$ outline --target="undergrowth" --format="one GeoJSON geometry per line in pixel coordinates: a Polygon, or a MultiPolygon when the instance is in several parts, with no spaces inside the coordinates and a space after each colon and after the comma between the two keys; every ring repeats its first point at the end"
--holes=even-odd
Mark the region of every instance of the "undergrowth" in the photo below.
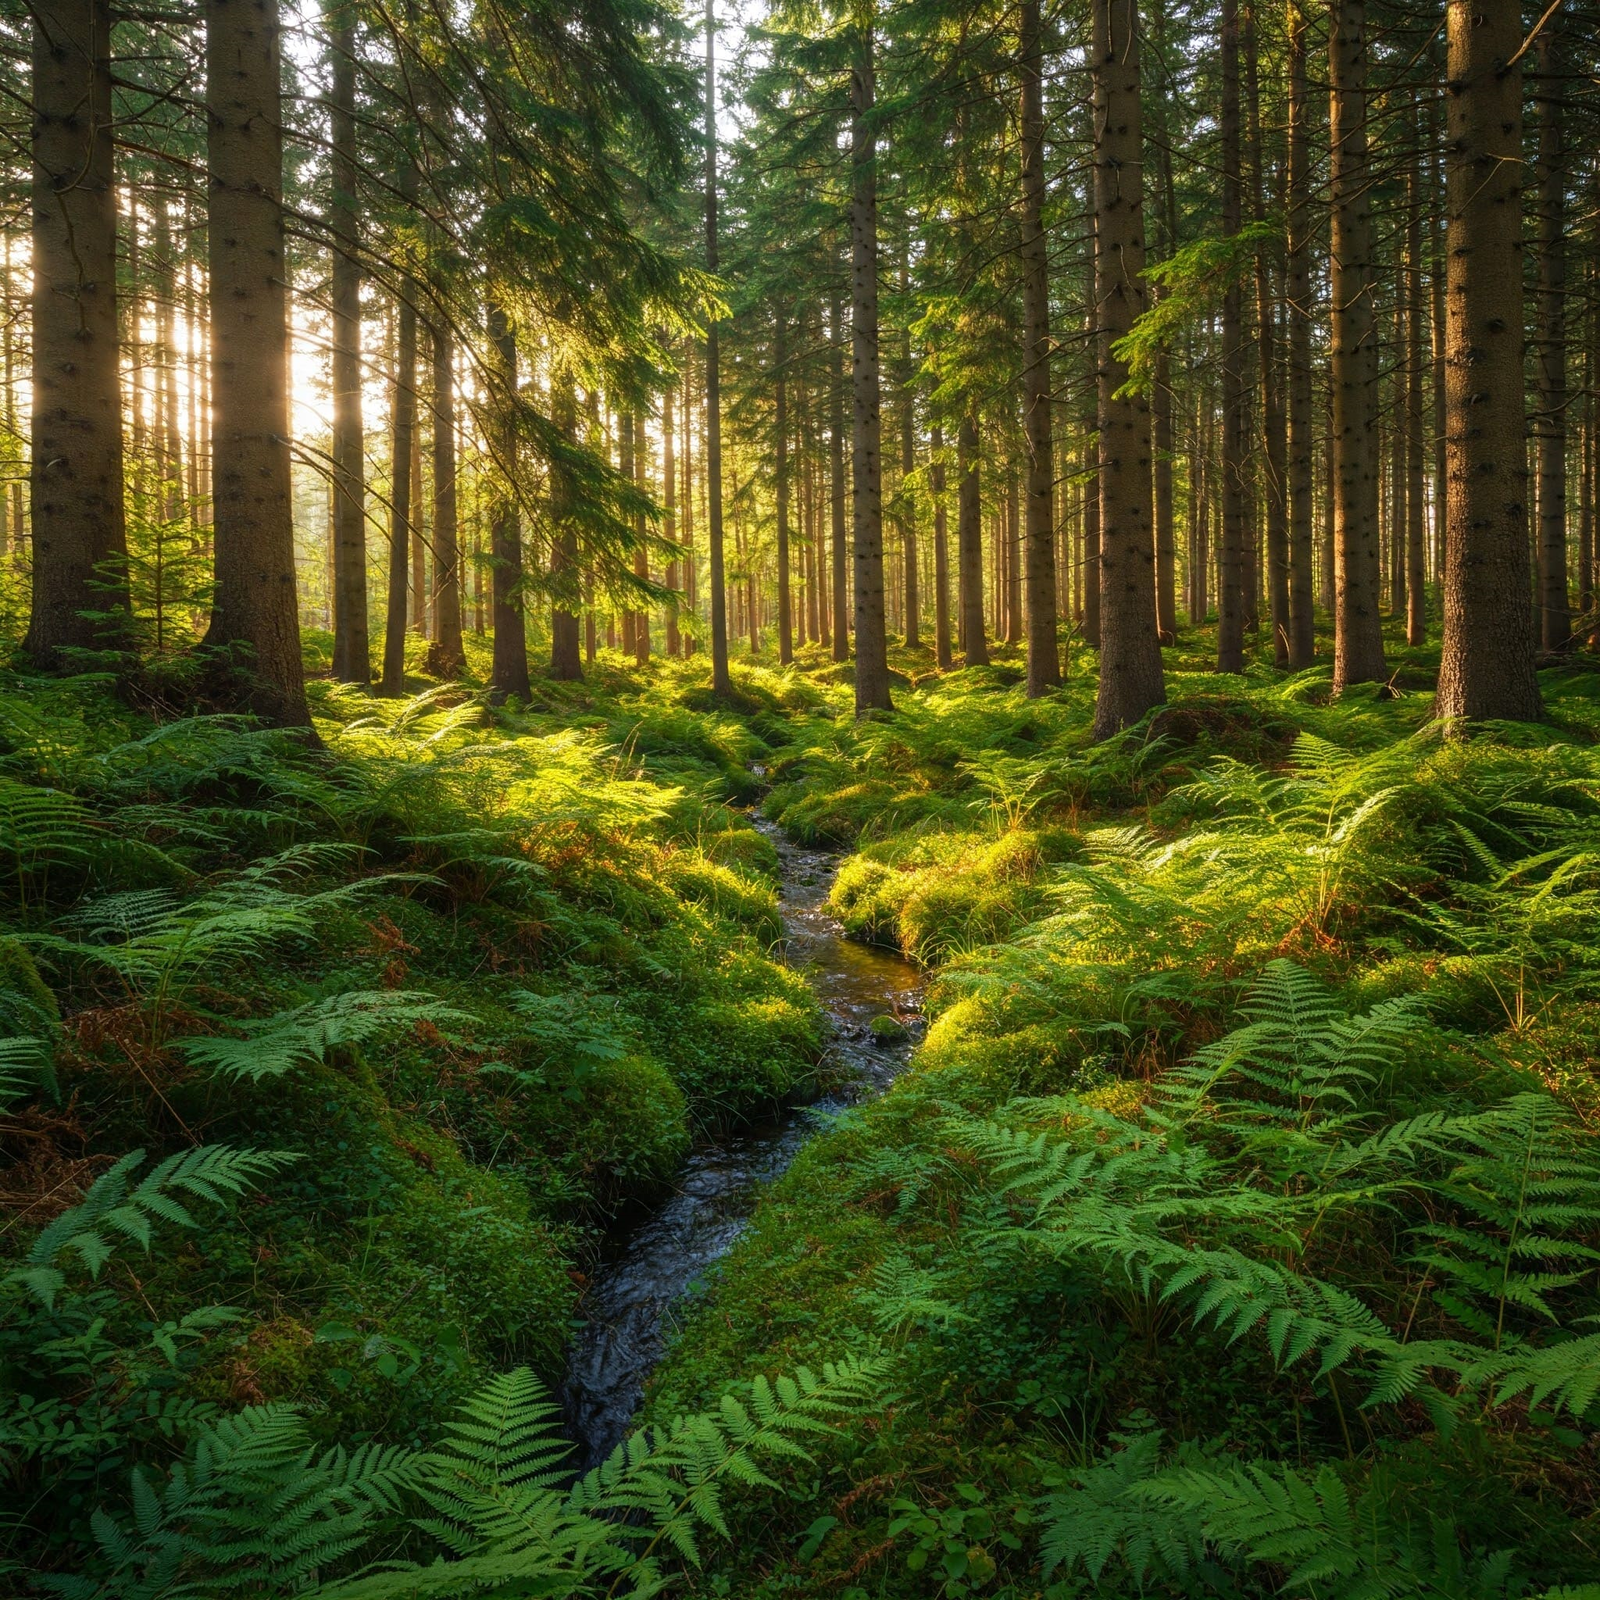
{"type": "MultiPolygon", "coordinates": [[[[1463,741],[1430,722],[1425,692],[1329,696],[1326,671],[1235,681],[1171,672],[1169,705],[1106,746],[1087,742],[1091,684],[1033,703],[991,671],[949,674],[854,733],[831,728],[781,759],[767,809],[801,836],[854,841],[832,902],[853,932],[900,946],[931,967],[930,1028],[908,1075],[804,1149],[686,1322],[653,1390],[663,1414],[709,1393],[715,1376],[851,1348],[898,1348],[900,1399],[871,1427],[833,1444],[781,1527],[752,1503],[721,1591],[745,1596],[1110,1595],[1465,1596],[1599,1593],[1600,1159],[1594,1151],[1600,757],[1596,757],[1593,674],[1547,673],[1550,726],[1488,728],[1463,741]]],[[[1405,662],[1395,685],[1422,687],[1430,662],[1405,662]]]]}
{"type": "Polygon", "coordinates": [[[1600,1595],[1600,1157],[1595,1156],[1600,677],[1578,665],[1545,675],[1551,722],[1452,738],[1430,721],[1428,654],[1401,652],[1392,683],[1332,701],[1325,670],[1217,682],[1192,635],[1169,662],[1170,704],[1108,744],[1089,744],[1093,682],[1079,651],[1061,693],[1027,702],[1014,661],[942,677],[902,652],[896,714],[855,725],[836,669],[739,666],[731,704],[711,700],[701,663],[617,664],[498,709],[456,686],[390,704],[316,683],[320,750],[233,718],[149,716],[94,679],[0,683],[0,1135],[5,1143],[0,1422],[12,1577],[64,1596],[546,1594],[903,1597],[1600,1595]],[[897,946],[929,969],[929,1031],[894,1089],[835,1118],[764,1197],[740,1243],[685,1309],[640,1431],[586,1478],[567,1469],[551,1392],[599,1228],[664,1189],[695,1136],[808,1092],[827,1063],[821,1015],[803,978],[777,962],[776,852],[740,811],[756,801],[797,839],[849,848],[831,903],[850,933],[897,946]]]}

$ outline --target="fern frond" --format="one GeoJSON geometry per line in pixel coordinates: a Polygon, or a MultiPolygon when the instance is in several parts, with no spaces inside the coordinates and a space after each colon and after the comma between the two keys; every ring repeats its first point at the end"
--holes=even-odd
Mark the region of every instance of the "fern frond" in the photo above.
{"type": "Polygon", "coordinates": [[[471,1014],[443,1003],[437,996],[422,991],[367,990],[348,992],[313,1001],[262,1020],[240,1024],[241,1036],[210,1036],[178,1040],[175,1045],[194,1063],[227,1078],[256,1081],[280,1076],[303,1064],[326,1061],[328,1050],[372,1045],[424,1022],[440,1028],[473,1021],[471,1014]]]}

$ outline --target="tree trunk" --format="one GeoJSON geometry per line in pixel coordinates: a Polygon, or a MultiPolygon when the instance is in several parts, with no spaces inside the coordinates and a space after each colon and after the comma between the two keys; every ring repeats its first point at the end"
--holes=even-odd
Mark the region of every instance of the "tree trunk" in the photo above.
{"type": "Polygon", "coordinates": [[[961,619],[961,646],[966,667],[989,664],[984,613],[984,587],[978,430],[975,417],[969,409],[963,413],[958,432],[958,555],[961,619]]]}
{"type": "Polygon", "coordinates": [[[1521,231],[1521,71],[1505,65],[1522,41],[1519,8],[1477,0],[1448,0],[1447,261],[1446,433],[1448,481],[1444,631],[1437,709],[1442,718],[1536,720],[1542,713],[1529,596],[1521,231]]]}
{"type": "Polygon", "coordinates": [[[945,503],[945,467],[943,459],[944,440],[942,425],[936,422],[932,425],[930,477],[934,516],[935,657],[938,670],[947,671],[952,667],[947,514],[945,503]]]}
{"type": "Polygon", "coordinates": [[[1314,655],[1313,562],[1312,510],[1313,496],[1311,328],[1312,285],[1310,255],[1311,215],[1309,201],[1306,60],[1306,19],[1301,0],[1289,0],[1289,105],[1288,109],[1286,251],[1288,342],[1286,470],[1289,578],[1289,668],[1295,672],[1310,666],[1314,655]]]}
{"type": "Polygon", "coordinates": [[[1407,645],[1418,647],[1426,641],[1426,609],[1423,333],[1426,312],[1423,296],[1421,249],[1422,209],[1420,127],[1414,98],[1410,110],[1411,160],[1407,170],[1406,265],[1404,291],[1407,309],[1406,385],[1404,415],[1406,458],[1406,512],[1405,545],[1407,645]]]}
{"type": "MultiPolygon", "coordinates": [[[[731,696],[732,688],[729,671],[725,581],[718,328],[715,319],[708,319],[706,343],[706,382],[705,465],[707,492],[710,609],[713,695],[724,698],[731,696]]],[[[714,0],[706,0],[705,171],[705,243],[708,272],[716,274],[718,263],[717,148],[715,114],[715,32],[714,0]]]]}
{"type": "Polygon", "coordinates": [[[206,644],[225,653],[247,678],[240,702],[270,722],[308,727],[297,607],[290,478],[287,297],[282,200],[281,30],[277,0],[208,0],[205,8],[208,133],[210,310],[213,371],[215,550],[216,597],[206,644]]]}
{"type": "MultiPolygon", "coordinates": [[[[571,523],[573,491],[563,468],[553,464],[550,477],[551,521],[551,578],[555,596],[551,620],[551,677],[558,681],[577,681],[583,679],[579,619],[574,608],[579,602],[578,549],[576,531],[571,523]]],[[[570,443],[576,431],[577,409],[572,377],[564,373],[552,378],[551,422],[570,443]]]]}
{"type": "Polygon", "coordinates": [[[1333,684],[1336,693],[1353,684],[1382,679],[1386,674],[1381,626],[1378,507],[1377,340],[1373,301],[1371,182],[1368,166],[1367,83],[1369,60],[1364,0],[1334,0],[1330,33],[1331,247],[1333,442],[1335,465],[1335,654],[1333,684]]]}
{"type": "Polygon", "coordinates": [[[398,313],[396,366],[391,413],[392,428],[390,549],[384,654],[381,691],[386,697],[403,694],[405,673],[405,641],[410,584],[409,561],[412,536],[411,462],[414,451],[416,408],[417,318],[413,299],[413,285],[409,279],[402,282],[398,313]]]}
{"type": "Polygon", "coordinates": [[[695,626],[698,620],[697,601],[698,597],[697,564],[694,537],[695,499],[694,488],[694,435],[693,348],[690,344],[682,370],[683,395],[681,412],[683,473],[681,507],[683,555],[684,601],[690,626],[683,634],[682,649],[684,659],[691,657],[695,649],[695,626]]]}
{"type": "Polygon", "coordinates": [[[852,266],[852,383],[854,422],[852,467],[855,622],[855,702],[858,716],[873,709],[892,709],[888,673],[882,547],[881,452],[877,237],[876,134],[871,121],[875,100],[875,46],[870,12],[857,20],[856,55],[851,74],[852,266]]]}
{"type": "Polygon", "coordinates": [[[1017,473],[1014,461],[1008,464],[1006,501],[1004,510],[1005,630],[1005,642],[1009,647],[1022,643],[1023,555],[1017,473]]]}
{"type": "Polygon", "coordinates": [[[1545,650],[1562,650],[1571,640],[1571,617],[1568,587],[1566,522],[1567,382],[1565,203],[1567,160],[1564,135],[1565,61],[1561,46],[1562,10],[1559,5],[1545,21],[1537,40],[1539,123],[1538,162],[1538,290],[1537,311],[1539,415],[1537,428],[1539,549],[1538,577],[1541,645],[1545,650]]]}
{"type": "Polygon", "coordinates": [[[432,545],[434,565],[435,668],[443,676],[457,676],[464,666],[462,627],[454,369],[454,339],[448,326],[441,322],[432,331],[432,409],[433,509],[432,545]]]}
{"type": "Polygon", "coordinates": [[[1093,737],[1103,739],[1136,722],[1165,697],[1156,603],[1149,404],[1144,393],[1123,394],[1129,370],[1112,349],[1145,310],[1140,54],[1137,0],[1094,0],[1096,229],[1098,437],[1102,516],[1100,535],[1100,665],[1093,737]]]}
{"type": "Polygon", "coordinates": [[[371,672],[368,630],[364,441],[362,408],[361,323],[361,273],[358,258],[355,28],[347,8],[339,6],[330,13],[331,97],[330,109],[332,203],[330,209],[331,257],[331,343],[334,611],[333,677],[348,683],[367,684],[371,672]]]}
{"type": "Polygon", "coordinates": [[[106,0],[40,0],[32,6],[32,227],[33,275],[31,484],[33,589],[25,651],[41,669],[73,667],[64,651],[92,649],[113,642],[89,614],[126,610],[122,413],[116,292],[116,196],[113,175],[110,7],[106,0]]]}
{"type": "MultiPolygon", "coordinates": [[[[1174,508],[1174,471],[1173,394],[1170,354],[1164,343],[1157,353],[1150,398],[1152,438],[1152,470],[1156,557],[1156,598],[1158,635],[1163,646],[1176,643],[1176,562],[1174,508]]],[[[1177,208],[1167,107],[1173,92],[1169,81],[1157,86],[1152,101],[1161,111],[1157,157],[1161,190],[1161,253],[1165,259],[1177,249],[1177,208]]],[[[1165,0],[1156,0],[1151,13],[1158,60],[1164,68],[1167,34],[1165,0]]]]}
{"type": "MultiPolygon", "coordinates": [[[[1269,249],[1262,243],[1253,254],[1262,433],[1265,441],[1263,483],[1268,603],[1276,667],[1289,666],[1290,597],[1287,517],[1285,420],[1275,353],[1275,314],[1269,249]]],[[[1265,178],[1261,134],[1257,0],[1248,0],[1246,65],[1253,220],[1260,224],[1266,221],[1265,178]]]]}
{"type": "Polygon", "coordinates": [[[1020,0],[1019,66],[1021,81],[1020,131],[1022,196],[1020,241],[1024,311],[1024,428],[1027,452],[1025,550],[1027,609],[1027,695],[1038,698],[1062,682],[1056,616],[1053,509],[1054,479],[1051,403],[1051,352],[1048,254],[1043,219],[1046,190],[1042,31],[1039,0],[1020,0]]]}
{"type": "Polygon", "coordinates": [[[777,591],[779,665],[787,667],[793,660],[793,629],[790,575],[790,501],[786,364],[787,354],[784,315],[781,307],[777,314],[775,341],[774,403],[777,591]]]}
{"type": "Polygon", "coordinates": [[[843,316],[840,301],[834,298],[830,315],[832,368],[830,390],[831,407],[830,430],[830,492],[833,624],[832,631],[832,659],[839,663],[849,659],[849,558],[846,527],[846,510],[843,345],[843,316]]]}
{"type": "MultiPolygon", "coordinates": [[[[642,410],[635,410],[631,417],[632,439],[633,479],[636,488],[641,494],[645,492],[648,474],[648,446],[642,410]]],[[[635,613],[633,642],[636,666],[643,667],[648,665],[651,649],[651,619],[649,610],[642,608],[635,613]]],[[[636,578],[646,581],[650,578],[649,555],[646,539],[647,530],[645,513],[641,509],[634,517],[635,547],[633,569],[636,578]]]]}
{"type": "MultiPolygon", "coordinates": [[[[1218,573],[1218,671],[1235,673],[1243,671],[1243,638],[1246,614],[1246,548],[1244,475],[1247,452],[1241,291],[1236,277],[1230,276],[1224,297],[1222,315],[1222,371],[1221,556],[1218,573]]],[[[1239,234],[1242,224],[1242,161],[1240,115],[1239,39],[1238,0],[1223,0],[1221,25],[1222,93],[1223,233],[1231,238],[1239,234]]]]}
{"type": "Polygon", "coordinates": [[[496,700],[515,695],[527,701],[531,693],[522,602],[518,590],[522,575],[521,515],[517,497],[518,471],[518,355],[514,333],[502,308],[491,303],[488,327],[500,394],[496,465],[503,481],[499,487],[491,521],[491,596],[493,627],[493,651],[490,688],[496,700]]]}
{"type": "MultiPolygon", "coordinates": [[[[662,480],[664,516],[663,531],[667,540],[677,543],[677,479],[675,409],[680,392],[676,383],[668,387],[663,399],[662,418],[662,480]]],[[[674,557],[668,564],[665,577],[666,585],[673,593],[665,607],[664,648],[668,658],[680,657],[682,645],[677,594],[681,591],[682,579],[678,557],[674,557]]]]}
{"type": "MultiPolygon", "coordinates": [[[[915,421],[914,374],[909,331],[902,329],[901,342],[900,439],[901,451],[900,517],[902,534],[904,578],[904,643],[907,649],[921,649],[918,555],[914,506],[909,484],[915,469],[915,421]]],[[[902,290],[907,286],[902,276],[902,290]]]]}

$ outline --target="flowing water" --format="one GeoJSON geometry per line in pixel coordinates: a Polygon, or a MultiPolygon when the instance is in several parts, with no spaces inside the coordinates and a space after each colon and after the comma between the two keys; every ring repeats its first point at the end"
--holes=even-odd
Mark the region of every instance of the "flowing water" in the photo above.
{"type": "Polygon", "coordinates": [[[563,1397],[568,1423],[588,1466],[603,1458],[626,1433],[649,1373],[662,1354],[684,1293],[732,1246],[746,1224],[764,1186],[780,1175],[829,1115],[888,1086],[910,1057],[913,1039],[876,1043],[868,1024],[878,1016],[895,1015],[916,1032],[922,980],[914,966],[887,950],[848,939],[825,905],[840,858],[836,853],[800,848],[767,821],[755,821],[778,849],[782,876],[780,903],[785,933],[785,959],[806,975],[830,1020],[833,1089],[809,1106],[792,1108],[770,1121],[697,1147],[678,1174],[674,1196],[630,1234],[598,1268],[581,1307],[587,1320],[575,1341],[563,1397]]]}

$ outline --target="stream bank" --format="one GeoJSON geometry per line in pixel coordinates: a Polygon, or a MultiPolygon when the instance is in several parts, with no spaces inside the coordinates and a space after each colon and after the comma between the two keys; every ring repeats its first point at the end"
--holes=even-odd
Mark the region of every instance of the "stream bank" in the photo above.
{"type": "Polygon", "coordinates": [[[676,1325],[675,1311],[705,1271],[729,1250],[743,1230],[766,1185],[781,1175],[829,1116],[885,1090],[909,1061],[919,1029],[923,974],[894,951],[849,939],[826,906],[841,854],[798,846],[773,824],[757,817],[754,824],[774,843],[780,862],[780,908],[784,930],[783,959],[806,976],[829,1019],[832,1089],[808,1105],[786,1109],[766,1123],[750,1125],[696,1147],[677,1176],[675,1194],[628,1234],[597,1268],[582,1307],[587,1320],[574,1341],[562,1397],[568,1425],[586,1468],[604,1458],[626,1434],[647,1382],[676,1325]],[[888,1014],[908,1024],[903,1038],[881,1040],[873,1036],[872,1021],[888,1014]]]}

